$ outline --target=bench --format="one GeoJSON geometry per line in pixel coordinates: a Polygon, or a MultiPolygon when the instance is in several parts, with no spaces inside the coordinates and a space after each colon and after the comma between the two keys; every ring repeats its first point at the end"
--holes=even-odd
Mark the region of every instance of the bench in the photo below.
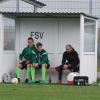
{"type": "MultiPolygon", "coordinates": [[[[56,83],[58,78],[58,72],[54,69],[56,68],[50,67],[51,68],[47,69],[46,80],[47,84],[48,83],[50,78],[51,80],[52,83],[56,83]]],[[[62,83],[66,83],[67,77],[67,76],[70,72],[70,70],[63,70],[63,74],[62,83]]],[[[26,71],[24,70],[22,70],[21,75],[21,82],[24,82],[25,81],[26,71]]],[[[40,80],[39,79],[41,75],[41,71],[40,69],[36,75],[36,80],[40,80]]]]}

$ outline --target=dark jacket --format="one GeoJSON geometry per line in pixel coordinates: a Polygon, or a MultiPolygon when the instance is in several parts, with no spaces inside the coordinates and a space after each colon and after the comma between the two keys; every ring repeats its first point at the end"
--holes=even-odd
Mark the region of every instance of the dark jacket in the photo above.
{"type": "Polygon", "coordinates": [[[63,54],[62,63],[62,65],[66,64],[70,64],[73,68],[74,67],[78,66],[80,61],[79,60],[78,53],[73,49],[71,53],[67,53],[67,52],[66,50],[63,54]]]}

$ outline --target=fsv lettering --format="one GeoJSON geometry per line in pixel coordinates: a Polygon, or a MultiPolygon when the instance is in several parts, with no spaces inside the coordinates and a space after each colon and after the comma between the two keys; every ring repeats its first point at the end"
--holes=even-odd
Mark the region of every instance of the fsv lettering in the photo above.
{"type": "Polygon", "coordinates": [[[44,33],[45,32],[31,32],[31,37],[34,37],[36,39],[43,39],[44,33]]]}

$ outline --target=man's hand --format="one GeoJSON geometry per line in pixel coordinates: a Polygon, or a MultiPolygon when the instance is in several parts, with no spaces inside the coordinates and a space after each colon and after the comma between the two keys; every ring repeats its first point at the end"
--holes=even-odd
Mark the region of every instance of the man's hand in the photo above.
{"type": "Polygon", "coordinates": [[[71,67],[71,64],[68,64],[68,67],[71,67]]]}
{"type": "Polygon", "coordinates": [[[65,64],[64,65],[63,69],[68,69],[69,65],[65,64]]]}
{"type": "Polygon", "coordinates": [[[29,64],[31,62],[28,60],[27,59],[26,64],[29,64]]]}

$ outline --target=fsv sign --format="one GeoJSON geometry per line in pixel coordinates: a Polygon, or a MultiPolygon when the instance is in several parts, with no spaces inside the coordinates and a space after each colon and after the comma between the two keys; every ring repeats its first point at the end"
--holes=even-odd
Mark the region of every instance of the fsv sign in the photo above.
{"type": "Polygon", "coordinates": [[[31,37],[34,37],[36,39],[43,39],[44,35],[44,32],[31,32],[31,37]]]}

